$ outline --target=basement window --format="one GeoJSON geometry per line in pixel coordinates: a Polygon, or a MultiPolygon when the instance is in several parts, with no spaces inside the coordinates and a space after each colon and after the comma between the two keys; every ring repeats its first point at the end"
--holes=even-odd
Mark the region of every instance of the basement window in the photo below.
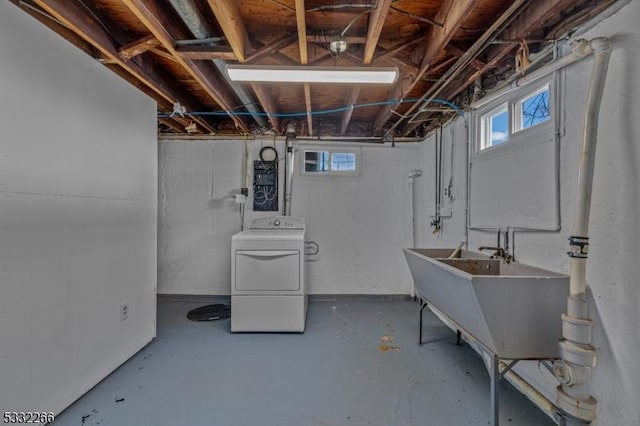
{"type": "Polygon", "coordinates": [[[550,110],[550,83],[547,83],[523,95],[522,90],[511,96],[509,100],[504,101],[480,116],[480,143],[479,150],[481,151],[519,139],[519,133],[550,121],[551,117],[550,110]]]}
{"type": "Polygon", "coordinates": [[[351,149],[347,150],[341,149],[308,149],[304,151],[304,160],[303,173],[309,175],[353,175],[358,174],[359,170],[358,157],[358,153],[356,149],[351,149]]]}
{"type": "Polygon", "coordinates": [[[483,134],[481,150],[501,144],[507,141],[509,137],[509,115],[508,104],[506,103],[482,117],[483,134]]]}
{"type": "Polygon", "coordinates": [[[514,104],[514,131],[517,132],[540,124],[550,119],[549,102],[549,86],[545,85],[527,96],[523,98],[514,104]]]}

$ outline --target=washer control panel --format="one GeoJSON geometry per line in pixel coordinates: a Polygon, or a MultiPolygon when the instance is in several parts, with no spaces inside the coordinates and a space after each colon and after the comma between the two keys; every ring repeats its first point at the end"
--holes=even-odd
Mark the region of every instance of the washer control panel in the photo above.
{"type": "Polygon", "coordinates": [[[265,217],[252,219],[249,226],[249,229],[257,230],[264,229],[272,229],[295,230],[305,230],[304,220],[303,218],[287,216],[275,216],[273,217],[265,217]]]}

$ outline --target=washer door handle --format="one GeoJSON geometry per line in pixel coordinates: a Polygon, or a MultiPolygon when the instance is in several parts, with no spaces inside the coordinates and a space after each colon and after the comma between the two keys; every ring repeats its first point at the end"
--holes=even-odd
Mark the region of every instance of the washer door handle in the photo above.
{"type": "Polygon", "coordinates": [[[236,254],[238,255],[242,255],[257,258],[272,258],[290,256],[294,255],[298,255],[300,253],[297,251],[280,251],[268,250],[260,251],[258,250],[248,251],[237,251],[236,254]]]}

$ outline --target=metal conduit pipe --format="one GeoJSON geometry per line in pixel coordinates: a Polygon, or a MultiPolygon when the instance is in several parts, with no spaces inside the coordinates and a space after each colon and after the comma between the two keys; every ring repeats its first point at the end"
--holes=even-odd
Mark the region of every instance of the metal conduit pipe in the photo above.
{"type": "Polygon", "coordinates": [[[561,425],[580,425],[589,424],[596,418],[597,402],[591,394],[591,385],[592,369],[595,367],[597,352],[591,341],[592,320],[588,316],[586,293],[586,265],[589,248],[589,222],[600,106],[604,88],[610,54],[610,44],[608,38],[596,38],[591,41],[591,47],[594,52],[594,61],[589,88],[581,141],[576,204],[572,234],[570,238],[570,290],[567,305],[567,313],[562,316],[563,336],[559,343],[561,361],[554,363],[554,372],[561,384],[557,389],[557,405],[561,410],[560,415],[561,425]]]}
{"type": "Polygon", "coordinates": [[[294,170],[294,162],[295,158],[294,147],[294,141],[296,137],[296,129],[294,123],[288,123],[286,130],[286,144],[285,167],[285,177],[284,192],[283,213],[284,216],[291,216],[292,189],[294,170]]]}

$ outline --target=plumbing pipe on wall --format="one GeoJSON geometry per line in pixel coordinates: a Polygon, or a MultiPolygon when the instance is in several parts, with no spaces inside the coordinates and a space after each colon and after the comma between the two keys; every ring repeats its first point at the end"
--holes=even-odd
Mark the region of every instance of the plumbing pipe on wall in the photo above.
{"type": "Polygon", "coordinates": [[[567,306],[567,313],[562,316],[563,336],[559,343],[561,360],[554,364],[554,372],[561,384],[557,389],[557,404],[560,409],[560,425],[579,425],[588,424],[596,418],[597,402],[591,394],[591,385],[592,369],[595,367],[597,352],[591,341],[592,320],[588,316],[586,293],[586,265],[589,248],[589,222],[600,106],[606,77],[610,54],[610,44],[608,38],[596,38],[589,43],[594,52],[594,61],[588,95],[582,134],[578,175],[578,184],[573,228],[570,240],[570,289],[567,306]]]}
{"type": "MultiPolygon", "coordinates": [[[[408,185],[409,183],[409,191],[411,211],[412,237],[412,247],[417,247],[417,226],[416,201],[416,193],[415,182],[416,178],[422,176],[422,170],[412,170],[409,174],[408,185]]],[[[411,289],[411,297],[415,298],[416,294],[415,289],[415,285],[413,285],[411,289]]]]}
{"type": "Polygon", "coordinates": [[[293,186],[294,164],[295,157],[294,148],[294,141],[296,137],[296,131],[294,123],[288,123],[286,130],[286,145],[285,168],[284,200],[283,205],[283,215],[288,217],[291,213],[292,192],[293,186]]]}

